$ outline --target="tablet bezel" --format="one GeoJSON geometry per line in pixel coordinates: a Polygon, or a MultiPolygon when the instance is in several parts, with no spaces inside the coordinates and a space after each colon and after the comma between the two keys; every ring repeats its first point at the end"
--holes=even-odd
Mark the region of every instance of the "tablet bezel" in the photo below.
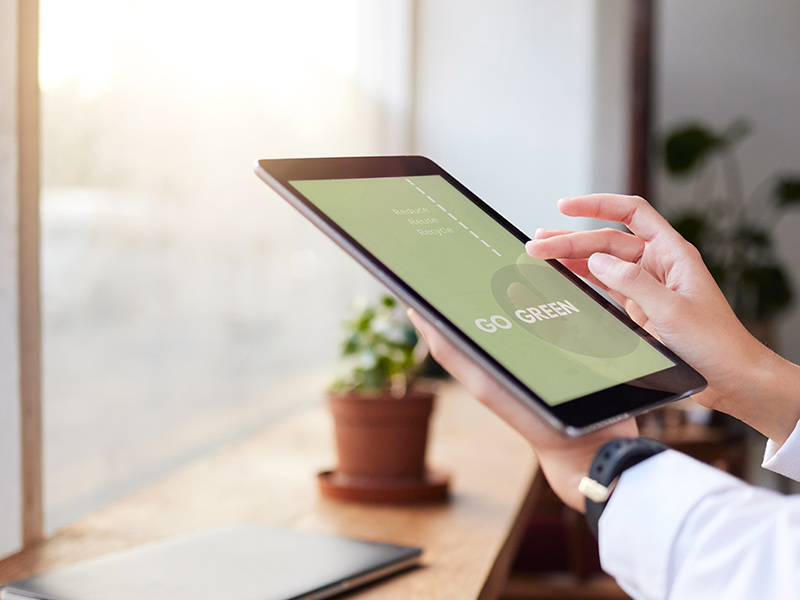
{"type": "Polygon", "coordinates": [[[373,156],[258,160],[255,166],[257,175],[409,306],[415,309],[462,349],[508,391],[563,433],[574,437],[693,394],[705,388],[707,382],[700,374],[633,321],[623,312],[556,260],[546,261],[555,269],[639,336],[676,364],[672,368],[552,406],[540,397],[462,330],[443,315],[420,294],[352,237],[292,185],[290,181],[400,177],[439,175],[523,244],[531,239],[434,162],[422,156],[373,156]]]}

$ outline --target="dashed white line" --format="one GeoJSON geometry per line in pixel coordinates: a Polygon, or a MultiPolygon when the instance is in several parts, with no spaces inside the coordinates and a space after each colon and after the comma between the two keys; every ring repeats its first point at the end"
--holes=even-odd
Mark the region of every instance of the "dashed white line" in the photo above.
{"type": "Polygon", "coordinates": [[[463,228],[468,231],[471,235],[480,240],[482,244],[488,248],[499,257],[503,256],[496,249],[492,248],[490,244],[484,240],[476,233],[470,229],[467,225],[460,221],[442,205],[435,200],[434,198],[427,194],[409,178],[405,178],[405,180],[433,203],[454,220],[463,228]]]}

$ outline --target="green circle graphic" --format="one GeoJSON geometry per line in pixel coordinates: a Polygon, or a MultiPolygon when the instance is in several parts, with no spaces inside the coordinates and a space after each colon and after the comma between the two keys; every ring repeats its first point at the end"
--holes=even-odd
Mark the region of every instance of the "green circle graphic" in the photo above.
{"type": "Polygon", "coordinates": [[[504,267],[497,271],[492,278],[491,286],[494,297],[513,323],[541,339],[560,348],[582,355],[603,358],[615,358],[630,354],[638,346],[639,338],[614,316],[588,297],[578,292],[574,285],[548,266],[523,263],[504,267]]]}

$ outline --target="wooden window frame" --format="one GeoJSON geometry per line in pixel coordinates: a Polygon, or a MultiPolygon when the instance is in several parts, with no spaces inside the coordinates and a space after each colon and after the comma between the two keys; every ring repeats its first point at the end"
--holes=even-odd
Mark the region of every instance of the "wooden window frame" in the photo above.
{"type": "MultiPolygon", "coordinates": [[[[6,88],[3,104],[11,109],[4,124],[5,143],[2,150],[6,158],[3,187],[6,193],[4,213],[8,218],[4,228],[8,239],[6,267],[12,267],[2,276],[7,278],[4,287],[10,292],[3,300],[8,321],[2,325],[6,331],[16,332],[16,339],[5,345],[11,356],[6,366],[10,371],[6,379],[11,387],[0,401],[14,403],[7,414],[19,416],[19,422],[6,424],[19,448],[10,459],[12,463],[19,457],[19,466],[13,465],[15,473],[3,473],[11,479],[12,493],[20,493],[18,517],[19,535],[4,543],[3,551],[8,552],[30,544],[43,537],[41,389],[41,324],[39,266],[40,244],[39,204],[40,200],[40,98],[38,78],[38,42],[39,6],[37,0],[4,0],[0,6],[7,44],[3,51],[8,53],[2,78],[11,85],[6,88]]],[[[12,515],[9,522],[14,530],[17,517],[12,515]]]]}
{"type": "Polygon", "coordinates": [[[22,527],[23,546],[43,537],[41,369],[41,305],[40,282],[40,164],[41,160],[40,97],[38,64],[39,54],[39,1],[18,0],[19,34],[18,108],[19,112],[18,146],[19,160],[19,246],[20,364],[23,516],[22,527]]]}

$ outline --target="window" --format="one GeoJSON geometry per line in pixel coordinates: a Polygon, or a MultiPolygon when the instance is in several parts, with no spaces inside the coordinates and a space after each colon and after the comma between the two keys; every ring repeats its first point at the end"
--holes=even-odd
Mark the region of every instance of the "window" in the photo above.
{"type": "Polygon", "coordinates": [[[42,280],[43,295],[45,519],[50,532],[199,454],[263,426],[301,403],[319,400],[338,341],[338,325],[358,290],[370,291],[373,284],[361,271],[254,176],[251,165],[256,158],[403,151],[386,145],[398,114],[374,84],[385,42],[373,32],[365,38],[365,11],[356,0],[233,0],[227,3],[168,0],[42,0],[40,76],[43,107],[42,280]]]}

